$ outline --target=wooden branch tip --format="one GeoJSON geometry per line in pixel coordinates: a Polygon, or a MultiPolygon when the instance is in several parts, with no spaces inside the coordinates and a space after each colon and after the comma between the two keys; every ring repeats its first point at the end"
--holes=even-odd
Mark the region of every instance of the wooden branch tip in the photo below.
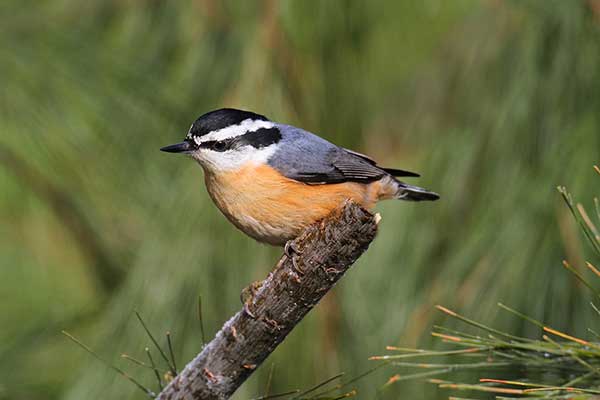
{"type": "Polygon", "coordinates": [[[347,202],[322,221],[309,227],[287,247],[286,251],[267,278],[256,288],[241,310],[225,323],[215,337],[162,391],[156,398],[162,400],[227,400],[277,347],[291,331],[334,285],[349,268],[366,250],[376,236],[379,219],[368,211],[351,202],[347,202]]]}

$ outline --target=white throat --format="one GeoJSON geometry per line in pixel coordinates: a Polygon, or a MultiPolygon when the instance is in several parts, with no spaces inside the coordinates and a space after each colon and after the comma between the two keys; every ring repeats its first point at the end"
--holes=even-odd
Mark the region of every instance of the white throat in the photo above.
{"type": "Polygon", "coordinates": [[[269,159],[276,151],[276,143],[259,149],[250,146],[246,146],[240,149],[217,152],[201,149],[192,153],[191,156],[200,163],[203,168],[215,173],[222,172],[230,172],[238,170],[245,167],[262,165],[266,164],[269,159]]]}

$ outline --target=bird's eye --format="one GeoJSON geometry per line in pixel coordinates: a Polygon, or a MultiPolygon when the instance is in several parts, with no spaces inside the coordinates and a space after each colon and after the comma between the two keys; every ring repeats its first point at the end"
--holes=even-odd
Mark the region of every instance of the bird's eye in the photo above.
{"type": "Polygon", "coordinates": [[[224,141],[215,141],[215,142],[212,147],[213,150],[217,151],[222,152],[228,149],[228,143],[224,141]]]}

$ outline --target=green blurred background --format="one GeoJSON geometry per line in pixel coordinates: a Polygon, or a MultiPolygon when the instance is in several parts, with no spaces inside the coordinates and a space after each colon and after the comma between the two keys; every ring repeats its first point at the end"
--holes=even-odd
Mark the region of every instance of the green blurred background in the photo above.
{"type": "MultiPolygon", "coordinates": [[[[559,264],[564,257],[579,266],[590,253],[554,187],[564,183],[585,204],[599,190],[591,166],[600,160],[600,1],[435,0],[411,1],[149,1],[3,0],[0,5],[0,399],[142,399],[145,395],[60,335],[64,328],[150,386],[155,384],[152,374],[118,359],[122,352],[141,358],[149,342],[132,313],[138,309],[154,333],[172,332],[179,365],[186,363],[200,348],[200,330],[196,313],[197,295],[203,295],[205,326],[209,337],[240,307],[239,293],[246,285],[265,276],[281,252],[244,237],[219,214],[204,190],[201,168],[189,160],[158,152],[161,146],[181,140],[196,116],[222,106],[245,108],[315,132],[341,145],[369,154],[385,165],[418,171],[423,177],[409,182],[440,192],[442,199],[435,203],[386,202],[377,207],[383,218],[378,238],[347,276],[299,326],[234,397],[245,400],[264,393],[270,364],[275,363],[272,392],[308,387],[342,370],[352,377],[374,365],[367,356],[382,353],[385,345],[440,346],[428,336],[433,323],[454,324],[434,311],[434,304],[443,304],[489,324],[521,334],[537,336],[537,329],[497,310],[498,300],[573,334],[586,337],[592,313],[586,294],[559,264]]],[[[357,383],[360,398],[445,398],[449,394],[423,382],[398,383],[378,391],[391,375],[405,371],[388,368],[357,383]]]]}

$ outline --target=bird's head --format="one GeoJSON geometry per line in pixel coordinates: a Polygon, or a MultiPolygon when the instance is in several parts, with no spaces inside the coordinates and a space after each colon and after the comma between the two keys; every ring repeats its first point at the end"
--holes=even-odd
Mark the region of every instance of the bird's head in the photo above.
{"type": "Polygon", "coordinates": [[[261,115],[247,111],[225,108],[206,113],[198,118],[192,125],[183,142],[161,148],[162,151],[174,153],[182,153],[190,156],[199,162],[206,170],[215,172],[235,170],[250,162],[265,163],[273,153],[282,136],[276,124],[261,115]]]}

